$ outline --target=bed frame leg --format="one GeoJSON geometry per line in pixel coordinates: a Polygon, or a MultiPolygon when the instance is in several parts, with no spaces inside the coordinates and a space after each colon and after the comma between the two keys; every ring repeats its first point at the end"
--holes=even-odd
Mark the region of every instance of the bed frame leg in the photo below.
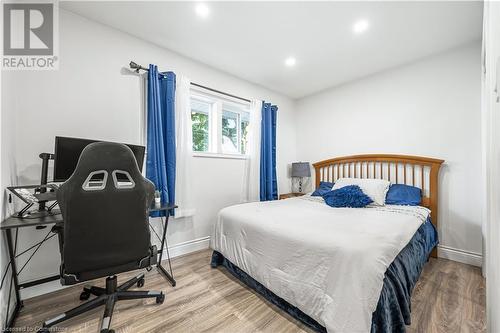
{"type": "Polygon", "coordinates": [[[435,258],[439,257],[437,255],[437,247],[434,247],[434,248],[431,253],[430,256],[431,257],[435,258]]]}

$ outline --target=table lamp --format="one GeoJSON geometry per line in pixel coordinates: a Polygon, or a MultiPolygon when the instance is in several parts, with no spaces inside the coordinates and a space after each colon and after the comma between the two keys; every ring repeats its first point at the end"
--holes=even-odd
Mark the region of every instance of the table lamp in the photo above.
{"type": "Polygon", "coordinates": [[[311,175],[310,166],[309,162],[294,162],[296,163],[292,163],[292,166],[291,177],[295,178],[299,178],[299,193],[302,193],[302,181],[304,177],[310,177],[311,175]]]}

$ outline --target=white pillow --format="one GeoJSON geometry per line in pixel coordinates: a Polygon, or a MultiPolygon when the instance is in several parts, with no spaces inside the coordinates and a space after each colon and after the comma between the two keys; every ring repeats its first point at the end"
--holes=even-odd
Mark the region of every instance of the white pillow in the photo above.
{"type": "Polygon", "coordinates": [[[339,178],[334,184],[332,191],[346,186],[355,185],[359,186],[363,193],[370,197],[375,205],[381,206],[385,205],[386,195],[388,191],[390,186],[390,182],[386,180],[380,179],[371,179],[349,178],[339,178]]]}

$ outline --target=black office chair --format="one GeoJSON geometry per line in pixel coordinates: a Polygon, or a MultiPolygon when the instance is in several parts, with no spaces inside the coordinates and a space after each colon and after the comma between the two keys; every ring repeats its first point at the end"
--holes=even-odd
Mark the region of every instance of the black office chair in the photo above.
{"type": "Polygon", "coordinates": [[[106,276],[106,287],[85,286],[79,299],[86,300],[93,294],[97,297],[45,322],[39,332],[49,332],[48,328],[104,304],[105,308],[100,333],[114,332],[109,328],[115,301],[122,300],[149,298],[156,298],[156,303],[161,304],[164,300],[164,292],[150,291],[126,291],[133,286],[143,287],[145,274],[141,274],[117,287],[117,273],[146,268],[149,269],[156,263],[157,251],[155,246],[151,246],[148,219],[148,209],[154,197],[154,185],[140,174],[133,152],[126,145],[102,142],[88,145],[82,152],[74,173],[57,191],[57,197],[64,221],[63,225],[54,227],[59,235],[62,260],[60,268],[61,281],[62,285],[69,285],[106,276]]]}

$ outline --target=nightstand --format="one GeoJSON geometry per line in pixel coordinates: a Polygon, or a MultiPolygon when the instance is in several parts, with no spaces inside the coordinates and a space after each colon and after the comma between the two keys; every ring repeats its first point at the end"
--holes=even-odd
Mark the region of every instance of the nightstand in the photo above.
{"type": "Polygon", "coordinates": [[[288,193],[284,194],[280,194],[279,197],[280,200],[285,199],[296,197],[302,196],[306,193],[288,193]]]}

